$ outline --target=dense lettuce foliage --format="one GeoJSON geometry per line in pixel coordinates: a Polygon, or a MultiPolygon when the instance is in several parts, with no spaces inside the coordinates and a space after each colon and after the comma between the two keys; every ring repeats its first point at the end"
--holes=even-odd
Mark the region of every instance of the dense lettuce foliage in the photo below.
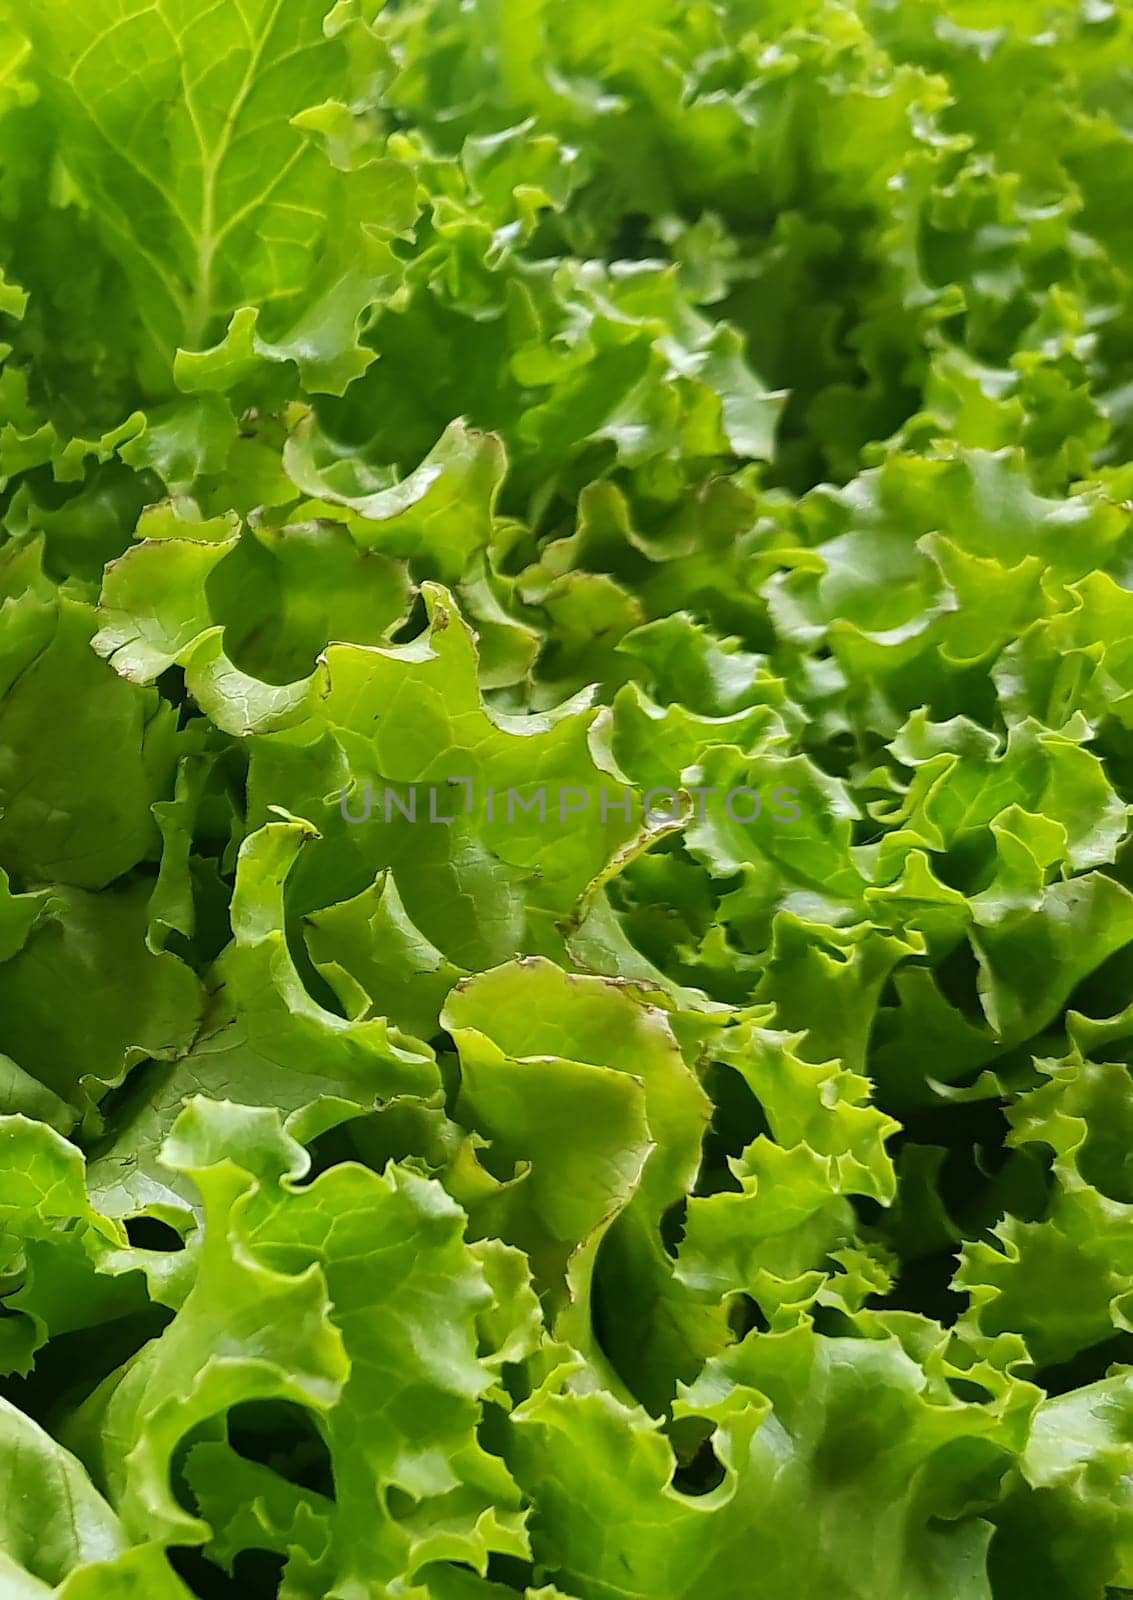
{"type": "Polygon", "coordinates": [[[1133,106],[1133,12],[1125,0],[337,0],[19,0],[0,31],[0,1471],[0,1595],[11,1600],[265,1596],[317,1600],[1096,1600],[1133,1592],[1133,106]]]}

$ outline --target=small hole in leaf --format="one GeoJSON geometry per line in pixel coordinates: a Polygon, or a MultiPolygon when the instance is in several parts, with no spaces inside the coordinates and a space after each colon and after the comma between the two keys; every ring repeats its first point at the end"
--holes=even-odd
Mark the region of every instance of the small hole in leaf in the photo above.
{"type": "Polygon", "coordinates": [[[170,1224],[158,1218],[147,1215],[126,1218],[125,1227],[129,1242],[135,1248],[149,1251],[173,1253],[184,1250],[186,1241],[170,1224]]]}
{"type": "Polygon", "coordinates": [[[960,1400],[977,1404],[987,1404],[995,1398],[991,1391],[981,1384],[969,1379],[957,1377],[950,1377],[947,1381],[951,1392],[960,1400]]]}
{"type": "Polygon", "coordinates": [[[685,1198],[676,1202],[666,1210],[661,1219],[660,1230],[663,1245],[670,1257],[676,1257],[680,1245],[684,1238],[688,1207],[688,1202],[685,1198]]]}
{"type": "MultiPolygon", "coordinates": [[[[709,1494],[725,1480],[725,1470],[716,1455],[712,1445],[711,1430],[696,1445],[694,1450],[680,1461],[673,1474],[672,1486],[676,1491],[691,1497],[696,1497],[709,1494]]],[[[699,1419],[681,1419],[685,1425],[691,1425],[694,1421],[703,1429],[710,1429],[711,1425],[699,1419]]]]}
{"type": "Polygon", "coordinates": [[[227,1426],[229,1443],[236,1452],[248,1460],[260,1463],[296,1485],[333,1498],[334,1494],[333,1466],[328,1448],[309,1411],[303,1407],[288,1401],[249,1401],[236,1406],[228,1413],[227,1426]]]}
{"type": "Polygon", "coordinates": [[[512,1588],[520,1595],[526,1593],[535,1583],[535,1570],[533,1564],[515,1556],[494,1552],[489,1556],[487,1574],[488,1582],[499,1584],[512,1588]]]}
{"type": "Polygon", "coordinates": [[[231,1576],[196,1548],[175,1546],[167,1552],[170,1565],[197,1600],[274,1600],[279,1590],[283,1560],[267,1552],[255,1551],[241,1552],[234,1564],[234,1572],[231,1576]]]}
{"type": "Polygon", "coordinates": [[[728,1322],[737,1342],[741,1342],[752,1332],[766,1333],[770,1328],[770,1323],[756,1300],[751,1296],[744,1294],[738,1294],[733,1299],[728,1309],[728,1322]]]}
{"type": "Polygon", "coordinates": [[[1033,1378],[1051,1397],[1086,1387],[1104,1378],[1113,1365],[1133,1366],[1133,1334],[1122,1331],[1103,1341],[1077,1353],[1067,1361],[1042,1367],[1033,1378]]]}

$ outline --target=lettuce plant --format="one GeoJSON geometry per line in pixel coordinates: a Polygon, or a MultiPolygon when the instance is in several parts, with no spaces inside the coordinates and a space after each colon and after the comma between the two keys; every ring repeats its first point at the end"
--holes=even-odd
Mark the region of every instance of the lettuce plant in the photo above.
{"type": "Polygon", "coordinates": [[[1119,0],[25,0],[0,22],[0,1586],[10,1600],[208,1600],[1108,1600],[1133,1592],[1133,349],[1133,10],[1119,0]]]}

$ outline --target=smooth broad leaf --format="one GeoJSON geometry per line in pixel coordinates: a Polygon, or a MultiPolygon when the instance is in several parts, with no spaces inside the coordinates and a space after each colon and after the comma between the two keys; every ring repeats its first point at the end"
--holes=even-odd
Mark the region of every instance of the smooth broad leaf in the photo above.
{"type": "Polygon", "coordinates": [[[158,1154],[187,1099],[205,1092],[246,1105],[271,1105],[285,1114],[288,1130],[306,1139],[372,1109],[381,1100],[405,1093],[429,1093],[440,1081],[430,1047],[378,1018],[349,1020],[321,1005],[307,990],[288,946],[287,890],[295,862],[314,837],[309,824],[293,819],[273,822],[250,837],[241,848],[232,913],[233,938],[209,974],[213,998],[198,1037],[171,1065],[152,1068],[123,1101],[109,1139],[92,1167],[91,1182],[101,1208],[117,1216],[147,1211],[182,1219],[190,1209],[184,1185],[174,1185],[158,1154]]]}
{"type": "MultiPolygon", "coordinates": [[[[298,6],[260,0],[219,13],[199,0],[164,0],[156,7],[136,11],[116,0],[99,0],[76,18],[50,0],[39,0],[19,18],[31,37],[38,75],[61,134],[62,153],[106,247],[127,275],[144,332],[169,364],[178,345],[198,350],[219,334],[232,313],[245,306],[267,309],[282,354],[295,356],[314,386],[341,387],[368,364],[351,325],[365,305],[367,245],[380,232],[399,231],[412,219],[411,188],[377,164],[340,172],[300,120],[300,114],[340,95],[348,65],[347,45],[325,23],[325,0],[302,0],[298,6]],[[334,299],[317,315],[319,258],[354,271],[333,290],[346,305],[324,333],[334,299]]],[[[392,267],[392,259],[370,264],[371,285],[392,267]]]]}
{"type": "MultiPolygon", "coordinates": [[[[87,1196],[83,1158],[77,1149],[44,1123],[18,1115],[0,1117],[0,1142],[5,1164],[0,1184],[0,1236],[12,1261],[12,1283],[5,1288],[0,1361],[6,1373],[28,1374],[38,1351],[53,1337],[98,1327],[146,1311],[146,1294],[140,1271],[144,1258],[131,1255],[123,1228],[95,1212],[87,1196]]],[[[74,1371],[71,1382],[89,1389],[96,1380],[84,1371],[74,1371]]]]}
{"type": "Polygon", "coordinates": [[[450,424],[418,466],[398,482],[366,493],[356,485],[340,486],[341,473],[355,466],[348,452],[344,463],[341,445],[320,435],[314,413],[307,413],[289,436],[283,454],[284,464],[298,489],[331,512],[344,516],[359,549],[413,560],[422,576],[452,583],[464,576],[475,554],[489,545],[495,513],[507,459],[501,441],[458,420],[450,424]]]}
{"type": "Polygon", "coordinates": [[[657,1409],[667,1403],[676,1379],[694,1373],[698,1359],[724,1347],[730,1337],[722,1314],[695,1301],[677,1277],[661,1242],[661,1218],[689,1190],[698,1166],[709,1105],[665,1016],[639,989],[606,978],[565,974],[547,961],[531,958],[461,982],[448,999],[441,1019],[456,1043],[462,1065],[457,1116],[491,1140],[487,1163],[503,1185],[471,1210],[474,1223],[522,1245],[534,1264],[537,1282],[558,1314],[554,1328],[601,1364],[607,1359],[633,1392],[657,1409]],[[600,1345],[588,1325],[598,1303],[618,1311],[600,1345]],[[556,1129],[574,1123],[589,1130],[585,1141],[561,1145],[556,1129]]]}
{"type": "Polygon", "coordinates": [[[152,952],[146,941],[148,896],[144,881],[98,894],[71,887],[50,891],[43,915],[23,949],[0,966],[0,1004],[4,1012],[2,1039],[19,1066],[78,1112],[84,1112],[142,1060],[175,1058],[189,1047],[201,1022],[206,997],[193,971],[172,952],[152,952]]]}
{"type": "Polygon", "coordinates": [[[0,1536],[0,1580],[13,1600],[141,1600],[187,1600],[190,1592],[175,1575],[160,1548],[151,1543],[130,1547],[118,1517],[95,1489],[80,1462],[9,1401],[0,1399],[0,1459],[9,1488],[0,1536]]]}
{"type": "Polygon", "coordinates": [[[127,684],[93,654],[89,645],[96,626],[92,608],[65,597],[46,606],[29,593],[22,601],[7,601],[0,673],[0,864],[27,880],[59,882],[97,890],[156,852],[157,836],[150,806],[170,792],[178,744],[175,713],[154,691],[127,684]]]}
{"type": "Polygon", "coordinates": [[[1084,1600],[1088,1596],[1119,1593],[1133,1581],[1133,1510],[1128,1487],[1130,1379],[1128,1373],[1118,1373],[1047,1400],[1038,1408],[1028,1443],[1018,1466],[1018,1483],[996,1520],[999,1527],[992,1553],[992,1569],[1005,1595],[1022,1596],[1038,1575],[1056,1600],[1084,1600]]]}
{"type": "Polygon", "coordinates": [[[387,872],[353,899],[338,902],[306,917],[306,943],[314,962],[344,1003],[388,1017],[395,1025],[420,1038],[431,1039],[438,1031],[441,1008],[452,987],[468,973],[448,961],[412,924],[400,900],[394,879],[387,872]]]}
{"type": "Polygon", "coordinates": [[[792,1333],[752,1339],[713,1363],[681,1399],[680,1414],[705,1417],[724,1480],[698,1497],[683,1493],[674,1481],[673,1449],[656,1425],[607,1396],[551,1381],[520,1408],[516,1418],[515,1471],[540,1511],[534,1548],[546,1571],[570,1592],[646,1597],[658,1593],[729,1597],[757,1577],[769,1600],[801,1595],[900,1596],[902,1600],[988,1600],[992,1593],[984,1568],[992,1527],[977,1512],[994,1501],[995,1476],[1006,1468],[1016,1433],[995,1410],[957,1401],[892,1340],[824,1339],[801,1327],[792,1333]]]}
{"type": "MultiPolygon", "coordinates": [[[[118,1519],[94,1487],[81,1464],[8,1400],[0,1398],[0,1457],[9,1488],[0,1533],[0,1544],[7,1559],[45,1586],[39,1592],[46,1594],[76,1568],[111,1561],[125,1550],[128,1543],[118,1519]]],[[[29,1585],[27,1594],[38,1592],[29,1585]]]]}
{"type": "Polygon", "coordinates": [[[121,676],[135,682],[148,683],[175,664],[187,667],[190,686],[196,690],[208,643],[222,640],[225,660],[249,676],[263,680],[265,699],[273,686],[290,684],[309,677],[320,654],[332,640],[379,645],[404,618],[409,605],[410,582],[402,564],[375,553],[359,551],[347,531],[333,524],[311,523],[259,528],[249,535],[214,541],[168,537],[138,543],[107,568],[100,603],[101,626],[93,644],[121,676]]]}
{"type": "Polygon", "coordinates": [[[274,805],[310,819],[322,835],[296,873],[295,908],[302,913],[357,894],[385,867],[391,870],[401,902],[416,928],[452,963],[472,971],[544,945],[550,925],[565,917],[588,886],[635,830],[642,804],[604,747],[604,716],[586,694],[546,712],[523,716],[491,711],[477,687],[477,655],[471,631],[446,590],[426,584],[429,630],[410,643],[372,648],[334,644],[325,653],[325,679],[305,718],[253,742],[248,796],[257,821],[274,805]]]}
{"type": "Polygon", "coordinates": [[[463,1242],[465,1215],[437,1184],[394,1166],[383,1176],[347,1162],[300,1187],[309,1158],[283,1131],[280,1114],[197,1098],[182,1113],[163,1155],[166,1163],[190,1177],[203,1198],[204,1228],[195,1281],[168,1328],[81,1409],[71,1430],[79,1447],[94,1464],[126,1523],[184,1543],[200,1543],[216,1535],[221,1553],[234,1536],[233,1518],[259,1515],[267,1544],[318,1568],[323,1594],[343,1597],[378,1572],[393,1580],[432,1560],[464,1560],[480,1568],[493,1548],[521,1558],[527,1551],[520,1497],[502,1462],[476,1440],[480,1409],[504,1361],[530,1349],[534,1303],[518,1260],[507,1262],[499,1245],[479,1252],[463,1242]],[[213,1528],[186,1514],[168,1490],[169,1465],[179,1445],[203,1425],[252,1400],[286,1400],[307,1411],[329,1454],[335,1496],[297,1495],[269,1473],[241,1471],[225,1450],[223,1429],[189,1461],[188,1482],[198,1485],[213,1528]],[[329,1523],[330,1539],[309,1540],[312,1519],[329,1523]],[[258,1487],[259,1510],[247,1503],[249,1476],[258,1487]],[[481,1351],[493,1339],[504,1343],[495,1359],[481,1351]],[[389,1498],[399,1513],[375,1512],[389,1498]]]}

